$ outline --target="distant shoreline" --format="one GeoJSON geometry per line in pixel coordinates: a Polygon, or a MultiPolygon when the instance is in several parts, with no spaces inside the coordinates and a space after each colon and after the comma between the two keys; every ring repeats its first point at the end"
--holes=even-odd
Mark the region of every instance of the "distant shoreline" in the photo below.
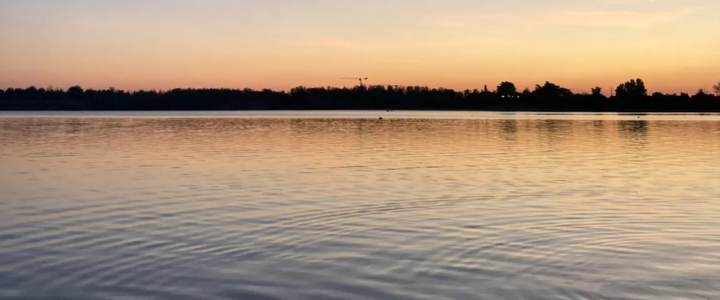
{"type": "MultiPolygon", "coordinates": [[[[331,110],[362,111],[366,110],[423,111],[490,111],[561,112],[676,112],[701,113],[720,112],[720,97],[702,90],[692,95],[686,93],[676,94],[648,93],[642,79],[633,79],[618,86],[611,97],[604,96],[600,87],[593,88],[591,93],[574,93],[570,90],[549,82],[536,86],[534,90],[526,89],[519,92],[511,82],[503,82],[492,91],[486,86],[482,89],[458,91],[449,89],[414,86],[359,86],[352,88],[341,88],[323,87],[317,88],[297,87],[288,92],[283,91],[242,89],[175,89],[167,91],[125,91],[112,88],[102,90],[84,89],[78,86],[62,89],[29,87],[24,89],[9,88],[0,92],[0,111],[226,111],[331,110]]],[[[720,83],[714,91],[720,96],[720,83]]]]}
{"type": "MultiPolygon", "coordinates": [[[[720,113],[720,109],[714,110],[614,110],[548,110],[496,109],[395,109],[389,112],[430,112],[434,111],[441,112],[476,112],[499,113],[597,113],[610,113],[638,115],[660,113],[685,113],[692,114],[715,113],[720,113]]],[[[194,110],[190,109],[186,110],[171,110],[157,109],[153,110],[103,109],[62,109],[58,110],[52,109],[0,109],[0,114],[4,113],[45,112],[310,112],[314,111],[329,112],[340,112],[344,111],[361,112],[386,112],[386,109],[296,109],[292,110],[260,109],[245,109],[223,110],[212,109],[198,110],[194,110]]]]}
{"type": "Polygon", "coordinates": [[[300,113],[307,112],[352,112],[385,113],[402,112],[406,113],[413,112],[472,112],[495,113],[512,113],[565,114],[610,114],[633,115],[664,114],[720,114],[720,110],[658,110],[654,111],[642,110],[627,110],[623,111],[613,110],[554,110],[518,110],[509,109],[505,110],[491,109],[400,109],[388,111],[384,109],[310,109],[288,110],[214,110],[210,109],[206,110],[49,110],[45,109],[25,110],[6,110],[0,109],[0,115],[18,113],[90,113],[97,112],[120,113],[124,112],[133,113],[190,113],[194,112],[203,113],[210,113],[214,112],[221,113],[244,112],[270,113],[287,112],[289,113],[294,112],[300,113]]]}

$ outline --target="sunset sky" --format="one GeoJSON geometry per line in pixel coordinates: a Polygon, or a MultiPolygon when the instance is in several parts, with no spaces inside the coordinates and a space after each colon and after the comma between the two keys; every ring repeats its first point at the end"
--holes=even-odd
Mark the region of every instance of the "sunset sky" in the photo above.
{"type": "Polygon", "coordinates": [[[340,80],[341,77],[370,77],[369,84],[425,85],[458,89],[492,87],[505,80],[513,81],[519,88],[530,87],[548,80],[581,93],[598,84],[607,90],[630,78],[643,78],[651,91],[695,93],[700,88],[708,89],[720,79],[720,0],[368,0],[362,1],[324,0],[0,0],[0,88],[36,86],[66,87],[77,84],[86,88],[163,89],[178,87],[215,87],[288,89],[295,86],[352,86],[356,82],[340,80]]]}

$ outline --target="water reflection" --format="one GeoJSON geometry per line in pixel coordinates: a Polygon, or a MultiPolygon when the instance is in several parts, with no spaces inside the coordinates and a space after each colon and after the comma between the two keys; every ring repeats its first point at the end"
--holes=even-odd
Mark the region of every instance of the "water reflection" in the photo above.
{"type": "Polygon", "coordinates": [[[620,130],[622,133],[626,133],[630,136],[643,138],[647,137],[649,121],[640,120],[638,121],[618,121],[620,130]]]}
{"type": "Polygon", "coordinates": [[[515,120],[501,120],[500,122],[500,126],[502,130],[503,136],[506,139],[511,140],[515,140],[518,128],[517,130],[517,121],[515,120]]]}
{"type": "Polygon", "coordinates": [[[83,118],[0,118],[0,298],[58,297],[98,299],[140,298],[169,299],[707,299],[719,299],[720,249],[720,183],[717,178],[720,121],[529,119],[399,119],[187,118],[83,118]]]}

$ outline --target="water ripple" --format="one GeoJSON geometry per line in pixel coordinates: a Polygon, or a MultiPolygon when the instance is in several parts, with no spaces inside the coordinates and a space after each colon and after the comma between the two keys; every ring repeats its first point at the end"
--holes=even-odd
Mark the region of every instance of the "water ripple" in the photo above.
{"type": "Polygon", "coordinates": [[[720,183],[717,179],[720,122],[714,120],[648,118],[642,121],[606,116],[563,118],[524,115],[519,118],[387,118],[382,122],[368,118],[224,118],[22,117],[0,118],[0,298],[144,299],[720,299],[720,183]]]}

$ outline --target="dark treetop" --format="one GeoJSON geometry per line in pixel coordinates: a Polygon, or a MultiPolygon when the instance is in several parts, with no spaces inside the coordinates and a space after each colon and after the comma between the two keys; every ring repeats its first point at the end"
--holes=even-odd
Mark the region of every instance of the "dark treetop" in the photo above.
{"type": "MultiPolygon", "coordinates": [[[[125,91],[112,88],[102,90],[84,89],[78,86],[67,89],[41,88],[30,87],[25,89],[8,88],[0,91],[0,110],[368,110],[372,109],[417,110],[486,110],[529,111],[661,111],[720,112],[720,97],[701,90],[693,95],[683,93],[679,95],[655,93],[649,96],[642,79],[633,79],[618,86],[611,97],[604,96],[600,87],[593,88],[591,93],[576,94],[570,90],[549,82],[519,92],[512,82],[502,82],[492,91],[488,89],[457,91],[449,89],[414,86],[359,86],[352,88],[337,88],[325,87],[317,88],[297,87],[288,92],[283,91],[240,89],[177,89],[166,91],[125,91]]],[[[712,92],[720,95],[720,82],[712,92]]]]}

